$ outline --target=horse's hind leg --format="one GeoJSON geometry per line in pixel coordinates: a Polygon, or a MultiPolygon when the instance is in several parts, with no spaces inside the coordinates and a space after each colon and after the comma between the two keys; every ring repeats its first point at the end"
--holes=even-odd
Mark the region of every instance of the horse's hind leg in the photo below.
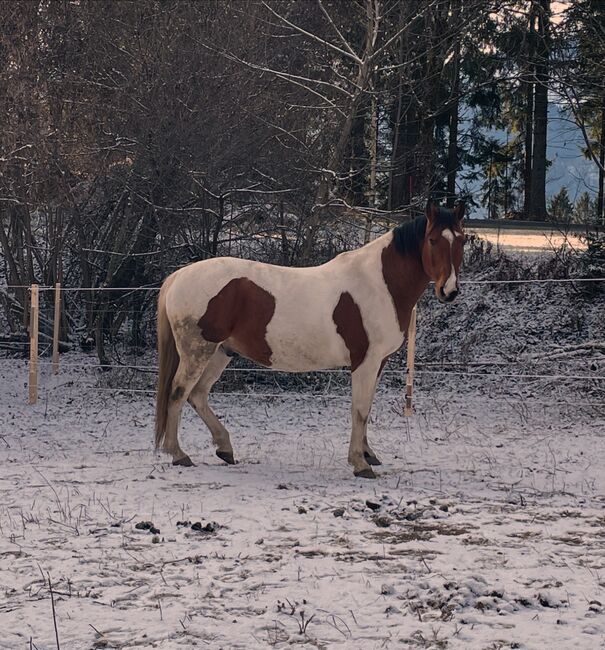
{"type": "Polygon", "coordinates": [[[208,401],[210,391],[232,358],[219,346],[207,364],[202,375],[189,396],[189,401],[211,432],[213,441],[217,448],[216,455],[228,464],[235,464],[234,457],[229,433],[217,417],[210,407],[208,401]]]}
{"type": "Polygon", "coordinates": [[[214,348],[198,352],[194,354],[181,354],[178,368],[173,379],[171,389],[167,412],[166,427],[163,446],[163,450],[173,456],[173,465],[193,466],[192,462],[188,455],[181,449],[178,439],[178,430],[182,408],[199,379],[214,348]]]}

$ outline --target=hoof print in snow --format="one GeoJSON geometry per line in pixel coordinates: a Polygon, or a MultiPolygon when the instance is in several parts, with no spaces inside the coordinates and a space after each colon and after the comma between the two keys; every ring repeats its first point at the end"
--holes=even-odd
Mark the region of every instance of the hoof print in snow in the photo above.
{"type": "Polygon", "coordinates": [[[177,521],[176,524],[177,527],[189,527],[191,526],[191,522],[189,521],[177,521]]]}
{"type": "Polygon", "coordinates": [[[152,534],[159,534],[161,530],[154,526],[153,522],[147,521],[143,521],[135,524],[135,529],[143,530],[147,530],[152,534]]]}
{"type": "Polygon", "coordinates": [[[369,500],[366,500],[365,505],[370,509],[374,511],[380,510],[381,506],[380,504],[369,500]]]}
{"type": "Polygon", "coordinates": [[[344,508],[336,508],[332,513],[334,517],[343,517],[345,510],[344,508]]]}
{"type": "Polygon", "coordinates": [[[305,514],[307,513],[307,509],[303,506],[299,506],[298,509],[298,513],[301,514],[305,514]]]}

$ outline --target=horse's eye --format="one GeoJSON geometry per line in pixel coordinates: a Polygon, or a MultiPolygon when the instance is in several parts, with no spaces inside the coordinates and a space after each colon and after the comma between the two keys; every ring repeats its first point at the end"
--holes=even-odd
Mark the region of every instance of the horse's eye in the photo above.
{"type": "Polygon", "coordinates": [[[437,240],[435,239],[429,238],[429,242],[431,245],[435,245],[437,244],[437,240]]]}

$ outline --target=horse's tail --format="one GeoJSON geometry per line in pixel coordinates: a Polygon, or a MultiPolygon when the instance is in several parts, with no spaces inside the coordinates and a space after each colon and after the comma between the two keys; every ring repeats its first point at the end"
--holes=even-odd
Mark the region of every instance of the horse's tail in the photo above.
{"type": "Polygon", "coordinates": [[[172,382],[179,364],[179,356],[171,326],[166,311],[166,292],[171,283],[170,278],[164,282],[159,293],[157,315],[157,332],[158,364],[159,368],[156,399],[155,443],[156,449],[162,445],[166,430],[168,406],[172,382]]]}

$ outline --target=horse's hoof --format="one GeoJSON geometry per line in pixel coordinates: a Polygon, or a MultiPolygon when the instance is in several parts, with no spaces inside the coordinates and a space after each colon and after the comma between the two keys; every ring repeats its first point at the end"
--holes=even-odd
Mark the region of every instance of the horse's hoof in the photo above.
{"type": "Polygon", "coordinates": [[[190,467],[195,466],[194,464],[188,455],[185,455],[185,456],[177,460],[173,460],[172,464],[176,466],[190,467]]]}
{"type": "Polygon", "coordinates": [[[378,466],[382,464],[380,460],[377,457],[370,454],[366,452],[364,452],[364,457],[367,463],[372,466],[378,466]]]}
{"type": "Polygon", "coordinates": [[[377,478],[376,475],[372,469],[368,467],[358,471],[355,471],[354,474],[357,477],[369,479],[373,479],[377,478]]]}
{"type": "Polygon", "coordinates": [[[236,464],[235,463],[234,457],[232,452],[228,452],[217,450],[216,453],[217,457],[218,457],[222,460],[228,464],[232,465],[236,464]]]}

